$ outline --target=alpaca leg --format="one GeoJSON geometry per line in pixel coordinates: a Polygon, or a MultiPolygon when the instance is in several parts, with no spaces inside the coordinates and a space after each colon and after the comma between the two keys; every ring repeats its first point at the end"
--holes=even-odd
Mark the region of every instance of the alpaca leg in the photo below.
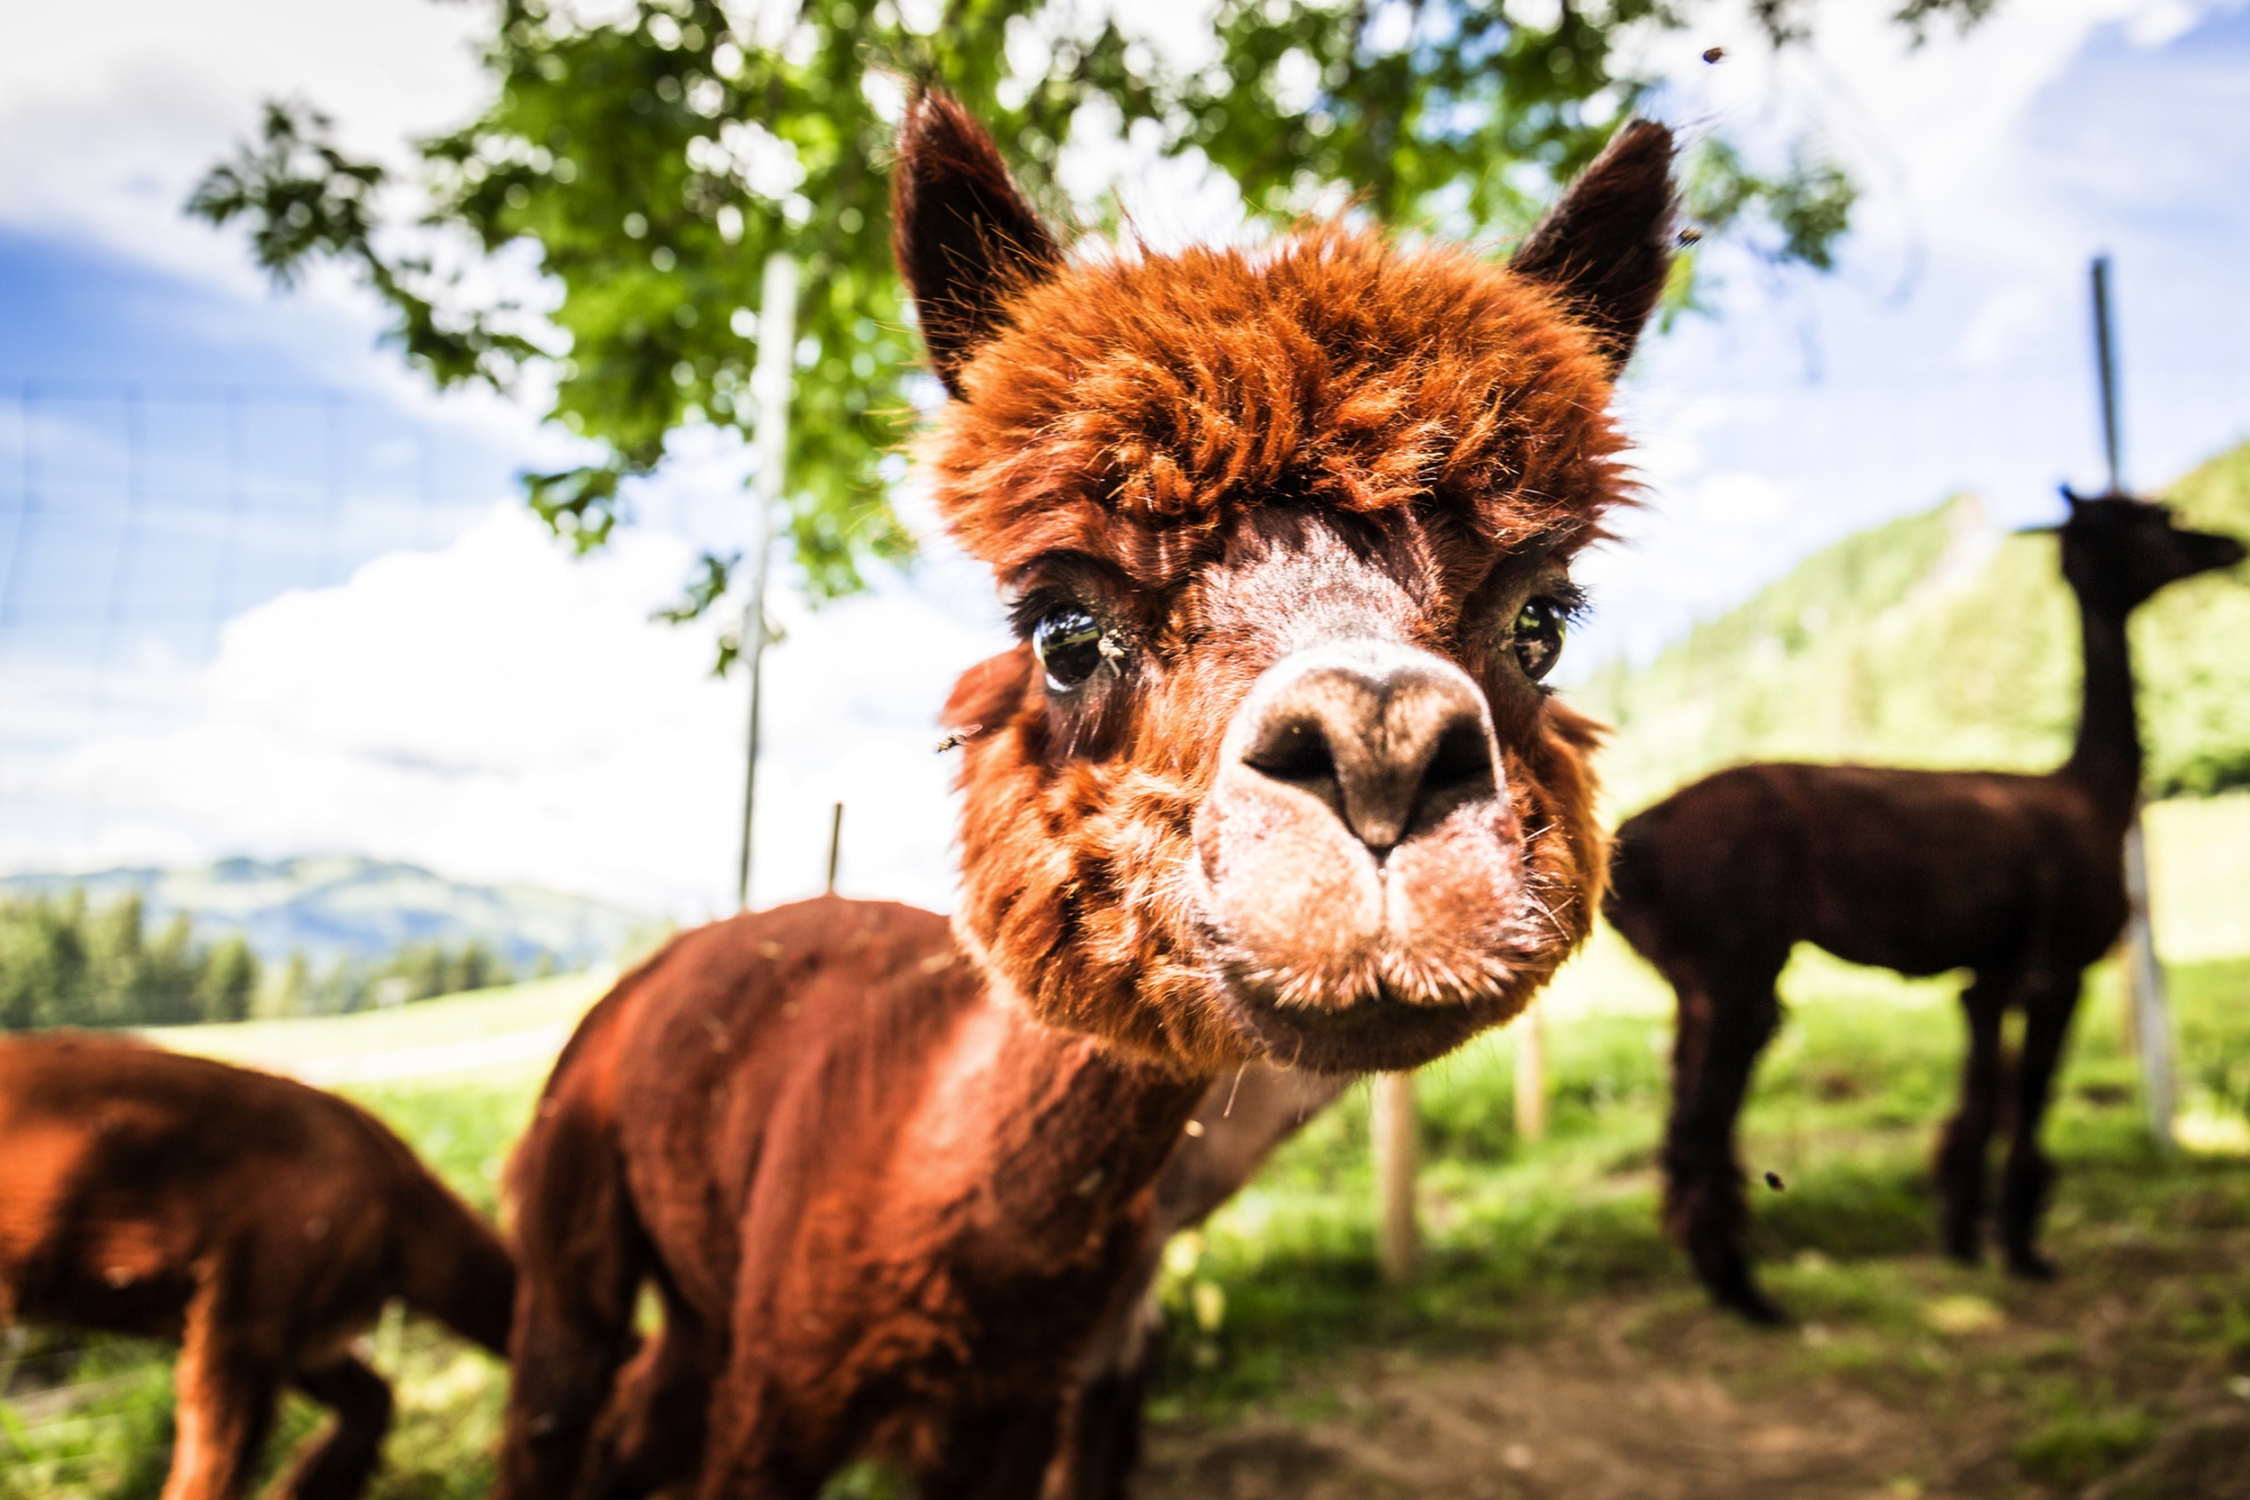
{"type": "Polygon", "coordinates": [[[942,1461],[921,1476],[921,1500],[1038,1500],[1056,1453],[1063,1422],[1062,1402],[1036,1398],[1021,1405],[964,1413],[952,1423],[942,1461]]]}
{"type": "Polygon", "coordinates": [[[828,1477],[851,1457],[850,1445],[788,1421],[779,1411],[764,1372],[752,1367],[738,1346],[709,1402],[704,1466],[695,1493],[699,1500],[815,1500],[828,1477]]]}
{"type": "Polygon", "coordinates": [[[586,1448],[612,1392],[616,1371],[635,1350],[632,1315],[644,1267],[641,1235],[630,1211],[620,1165],[603,1130],[592,1122],[562,1114],[537,1123],[521,1149],[516,1176],[521,1185],[516,1240],[520,1267],[510,1345],[511,1385],[495,1500],[561,1500],[577,1493],[586,1448]]]}
{"type": "Polygon", "coordinates": [[[1704,983],[1692,978],[1678,986],[1680,1001],[1674,1055],[1674,1099],[1663,1158],[1666,1180],[1665,1226],[1687,1253],[1715,1302],[1760,1324],[1787,1322],[1787,1314],[1758,1289],[1745,1248],[1748,1219],[1733,1134],[1758,1054],[1779,1024],[1779,1004],[1772,985],[1780,966],[1774,963],[1744,982],[1704,983]]]}
{"type": "Polygon", "coordinates": [[[334,1409],[337,1419],[328,1432],[302,1449],[287,1480],[276,1492],[277,1500],[356,1500],[378,1465],[382,1443],[390,1425],[393,1404],[391,1390],[383,1378],[356,1357],[346,1355],[329,1364],[298,1372],[294,1383],[310,1397],[334,1409]]]}
{"type": "Polygon", "coordinates": [[[1959,1106],[1943,1132],[1936,1162],[1945,1253],[1965,1264],[1975,1264],[1981,1255],[1981,1232],[1989,1143],[1998,1117],[2005,1076],[2002,1024],[2011,988],[1997,976],[1979,975],[1962,996],[1969,1025],[1969,1042],[1963,1068],[1959,1106]]]}
{"type": "Polygon", "coordinates": [[[177,1397],[176,1432],[172,1467],[160,1500],[234,1500],[245,1493],[275,1415],[279,1360],[249,1346],[245,1320],[223,1283],[227,1272],[222,1268],[204,1282],[191,1300],[174,1378],[177,1397]]]}
{"type": "Polygon", "coordinates": [[[1164,1350],[1162,1319],[1152,1300],[1153,1264],[1148,1276],[1136,1276],[1128,1286],[1133,1295],[1122,1314],[1113,1314],[1096,1338],[1095,1357],[1083,1362],[1079,1386],[1065,1404],[1061,1448],[1047,1492],[1064,1500],[1124,1500],[1141,1455],[1146,1392],[1164,1350]]]}
{"type": "Polygon", "coordinates": [[[544,1284],[527,1275],[519,1291],[511,1365],[512,1379],[506,1430],[495,1500],[557,1500],[577,1493],[589,1442],[611,1393],[617,1371],[635,1347],[629,1318],[634,1286],[622,1267],[602,1266],[600,1283],[544,1284]]]}
{"type": "Polygon", "coordinates": [[[2049,1102],[2052,1080],[2060,1060],[2080,992],[2075,975],[2066,983],[2042,985],[2027,997],[2024,1040],[2017,1070],[2012,1145],[2003,1174],[1998,1228],[2007,1267],[2014,1274],[2040,1280],[2054,1276],[2054,1263],[2033,1247],[2054,1174],[2052,1162],[2039,1147],[2038,1137],[2049,1102]]]}
{"type": "Polygon", "coordinates": [[[668,1297],[663,1332],[640,1350],[618,1377],[616,1396],[604,1416],[579,1487],[582,1495],[622,1499],[649,1494],[696,1475],[703,1462],[716,1361],[706,1329],[677,1298],[668,1297]]]}

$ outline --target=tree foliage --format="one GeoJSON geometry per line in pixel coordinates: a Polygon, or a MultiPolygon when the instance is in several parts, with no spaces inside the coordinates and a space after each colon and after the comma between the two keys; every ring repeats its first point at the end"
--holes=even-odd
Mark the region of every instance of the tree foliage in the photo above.
{"type": "Polygon", "coordinates": [[[151,934],[141,898],[134,893],[101,910],[90,910],[80,892],[64,898],[0,902],[0,1031],[63,1025],[132,1026],[242,1020],[249,1015],[260,981],[259,961],[238,935],[207,945],[192,941],[190,918],[182,913],[151,934]]]}
{"type": "MultiPolygon", "coordinates": [[[[240,1021],[253,1015],[315,1015],[354,1011],[512,983],[514,968],[488,945],[472,938],[457,948],[436,942],[410,943],[377,960],[341,959],[317,975],[302,954],[294,954],[268,990],[262,964],[243,937],[234,933],[208,943],[194,941],[192,918],[180,912],[152,931],[141,895],[131,892],[107,907],[90,907],[82,890],[63,895],[0,900],[0,1032],[59,1026],[128,1027],[240,1021]]],[[[555,959],[542,953],[537,972],[554,973],[555,959]]]]}
{"type": "MultiPolygon", "coordinates": [[[[543,317],[474,296],[460,270],[440,270],[422,237],[378,216],[393,175],[337,149],[328,119],[304,103],[269,104],[259,138],[210,172],[187,206],[215,223],[247,222],[254,259],[283,283],[315,256],[349,262],[390,307],[404,354],[439,383],[513,384],[530,363],[552,366],[552,418],[592,442],[597,457],[565,471],[524,476],[533,509],[583,550],[603,544],[623,514],[627,480],[652,472],[683,427],[750,428],[758,287],[767,255],[786,250],[803,266],[784,529],[815,598],[857,589],[865,560],[904,558],[912,542],[886,500],[883,467],[913,409],[916,344],[889,258],[885,156],[897,110],[911,87],[942,82],[992,125],[1035,194],[1061,209],[1053,171],[1075,131],[1096,122],[1154,131],[1166,153],[1202,152],[1268,220],[1284,221],[1346,190],[1385,221],[1483,238],[1518,233],[1654,84],[1620,61],[1631,39],[1714,11],[1709,0],[1214,0],[1209,56],[1181,61],[1129,33],[1111,7],[1064,0],[638,0],[599,22],[541,0],[497,0],[484,61],[495,92],[475,121],[416,144],[422,230],[451,231],[489,258],[528,248],[559,298],[543,317]]],[[[1724,139],[1710,138],[1691,170],[1690,206],[1703,232],[1747,235],[1770,259],[1827,267],[1854,193],[1844,173],[1813,153],[1762,176],[1724,139]]],[[[728,595],[735,559],[708,556],[674,618],[693,618],[728,595]]],[[[1938,14],[1973,22],[1993,0],[1908,0],[1898,18],[1919,35],[1938,14]]],[[[1802,3],[1756,0],[1753,8],[1778,47],[1805,35],[1802,3]]]]}
{"type": "MultiPolygon", "coordinates": [[[[439,942],[408,943],[388,956],[372,962],[340,960],[319,974],[301,952],[291,954],[272,999],[272,1013],[284,1016],[309,1016],[350,1013],[509,984],[517,977],[511,964],[482,942],[472,938],[456,949],[439,942]]],[[[535,969],[543,976],[557,971],[553,956],[542,953],[535,969]]]]}

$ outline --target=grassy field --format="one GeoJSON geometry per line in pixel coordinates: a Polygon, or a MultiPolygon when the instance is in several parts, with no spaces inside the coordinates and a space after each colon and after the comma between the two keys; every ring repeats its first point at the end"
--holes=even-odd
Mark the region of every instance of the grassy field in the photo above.
{"type": "MultiPolygon", "coordinates": [[[[1937,1122],[1949,1107],[1962,1039],[1951,981],[1907,982],[1803,950],[1782,981],[1792,1017],[1765,1060],[1744,1126],[1746,1165],[1787,1185],[1757,1194],[1757,1243],[1773,1288],[1804,1320],[1796,1334],[1760,1334],[1711,1315],[1656,1225],[1653,1153],[1661,1123],[1670,993],[1606,928],[1541,1001],[1549,1040],[1553,1129],[1540,1143],[1514,1136],[1512,1030],[1486,1038],[1421,1075],[1427,1272],[1410,1292],[1384,1288],[1376,1275],[1364,1091],[1318,1119],[1208,1228],[1173,1245],[1163,1283],[1170,1331],[1144,1492],[1150,1496],[1557,1494],[1592,1496],[1783,1494],[2067,1495],[2159,1462],[2232,1409],[2250,1416],[2250,1155],[2250,1078],[2249,958],[2250,893],[2250,794],[2157,805],[2149,819],[2162,951],[2170,961],[2189,1121],[2211,1152],[2159,1158],[2145,1141],[2114,971],[2095,970],[2047,1138],[2064,1171],[2049,1226],[2066,1278],[2031,1288],[1937,1259],[1924,1164],[1937,1122]],[[1619,1411],[1640,1443],[1619,1443],[1619,1411]]],[[[607,980],[585,974],[348,1016],[154,1032],[164,1046],[330,1079],[388,1120],[474,1205],[495,1214],[500,1169],[534,1102],[549,1052],[607,980]]],[[[142,1343],[18,1329],[0,1349],[0,1497],[153,1497],[164,1476],[171,1414],[168,1352],[142,1343]]],[[[505,1374],[496,1363],[419,1319],[390,1318],[371,1341],[401,1400],[378,1500],[470,1500],[487,1490],[505,1374]]],[[[293,1397],[281,1439],[308,1433],[320,1413],[293,1397]]],[[[2250,1476],[2250,1426],[2231,1441],[2250,1476]]]]}
{"type": "MultiPolygon", "coordinates": [[[[1962,1038],[1950,991],[1804,956],[1783,980],[1792,1016],[1765,1060],[1742,1136],[1751,1178],[1772,1170],[1786,1190],[1756,1192],[1756,1242],[1771,1287],[1804,1321],[1794,1334],[1757,1332],[1710,1313],[1654,1222],[1665,1024],[1633,1015],[1588,1015],[1551,1025],[1555,1128],[1542,1144],[1513,1139],[1511,1039],[1504,1033],[1427,1072],[1420,1096],[1433,1163],[1421,1191],[1431,1261],[1413,1290],[1387,1291],[1375,1274],[1364,1095],[1323,1116],[1196,1240],[1175,1246],[1166,1275],[1173,1336],[1149,1493],[1160,1494],[2073,1495],[2134,1464],[2175,1467],[2217,1440],[2250,1477],[2250,1166],[2231,1153],[2158,1157],[2142,1131],[2114,973],[2097,971],[2046,1137],[2063,1170],[2048,1226],[2064,1278],[2036,1287],[1939,1259],[1925,1164],[1935,1125],[1949,1106],[1962,1038]]],[[[2239,1146],[2250,1092],[2250,961],[2175,968],[2175,1003],[2198,1114],[2230,1121],[2239,1146]]],[[[2234,1494],[2158,1473],[2131,1494],[2234,1494]]]]}
{"type": "MultiPolygon", "coordinates": [[[[1613,1424],[1628,1398],[1692,1375],[1702,1403],[1764,1419],[1823,1393],[1805,1432],[1902,1433],[1840,1488],[1795,1480],[1774,1493],[2068,1494],[2162,1450],[2167,1434],[2250,1391],[2250,1171],[2239,1156],[2157,1157],[2142,1136],[2114,975],[2097,970],[2047,1137],[2064,1170],[2050,1224],[2066,1278],[2033,1288],[1938,1260],[1923,1164],[1934,1127],[1950,1101],[1961,1032],[1945,982],[1907,983],[1807,954],[1784,977],[1792,1018],[1768,1056],[1744,1127],[1747,1164],[1787,1185],[1759,1195],[1757,1242],[1773,1287],[1806,1321],[1796,1334],[1757,1334],[1709,1314],[1655,1224],[1653,1160],[1669,1021],[1640,991],[1609,1007],[1559,1005],[1548,1020],[1554,1126],[1545,1142],[1514,1138],[1512,1037],[1493,1036],[1424,1073],[1426,1274],[1410,1292],[1386,1290],[1375,1275],[1365,1096],[1356,1094],[1311,1125],[1206,1231],[1174,1245],[1164,1282],[1171,1327],[1146,1488],[1151,1495],[1608,1493],[1593,1475],[1554,1488],[1574,1441],[1614,1466],[1620,1445],[1573,1432],[1568,1416],[1613,1424]]],[[[137,1343],[29,1333],[0,1360],[0,1495],[133,1497],[160,1488],[170,1412],[165,1351],[137,1343]]],[[[479,1496],[486,1488],[504,1376],[495,1363],[415,1319],[379,1327],[373,1357],[399,1383],[401,1417],[376,1494],[386,1500],[479,1496]]],[[[530,1110],[542,1069],[519,1067],[345,1088],[397,1126],[469,1200],[492,1212],[499,1165],[530,1110]]],[[[2176,1009],[2195,1109],[2237,1122],[2250,1102],[2250,960],[2174,967],[2176,1009]]],[[[325,1056],[332,1026],[374,1051],[475,1031],[478,1016],[544,1016],[558,997],[501,993],[306,1025],[258,1055],[325,1056]]],[[[1709,1490],[1666,1488],[1637,1472],[1618,1493],[1749,1493],[1768,1421],[1709,1490]]],[[[293,1401],[284,1438],[308,1431],[318,1413],[293,1401]]],[[[1650,1472],[1686,1473],[1658,1442],[1650,1472]]]]}

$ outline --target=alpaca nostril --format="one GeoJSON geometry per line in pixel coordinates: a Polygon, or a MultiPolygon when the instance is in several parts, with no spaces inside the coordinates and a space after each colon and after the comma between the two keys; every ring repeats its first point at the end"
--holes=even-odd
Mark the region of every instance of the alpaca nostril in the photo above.
{"type": "Polygon", "coordinates": [[[1315,796],[1378,857],[1465,802],[1493,795],[1498,785],[1490,732],[1482,698],[1460,673],[1418,655],[1371,671],[1363,664],[1314,665],[1293,672],[1264,703],[1240,760],[1247,769],[1315,796]]]}
{"type": "Polygon", "coordinates": [[[1320,725],[1313,719],[1298,717],[1271,724],[1243,757],[1244,763],[1272,779],[1310,787],[1337,782],[1336,762],[1320,725]]]}
{"type": "Polygon", "coordinates": [[[1490,745],[1480,721],[1459,719],[1444,731],[1422,774],[1416,798],[1417,810],[1438,802],[1463,797],[1490,795],[1496,786],[1490,745]]]}

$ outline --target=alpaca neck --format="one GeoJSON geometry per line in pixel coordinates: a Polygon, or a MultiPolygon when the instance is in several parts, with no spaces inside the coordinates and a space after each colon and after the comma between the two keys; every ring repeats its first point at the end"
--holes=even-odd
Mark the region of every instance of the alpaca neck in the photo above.
{"type": "Polygon", "coordinates": [[[2121,823],[2129,820],[2140,790],[2142,751],[2138,731],[2127,627],[2128,611],[2097,607],[2080,600],[2083,656],[2082,708],[2076,740],[2063,772],[2087,787],[2102,808],[2121,823]]]}
{"type": "Polygon", "coordinates": [[[1091,1039],[1042,1025],[996,998],[968,1013],[940,1063],[934,1086],[907,1132],[918,1144],[910,1156],[926,1190],[945,1198],[982,1202],[996,1212],[982,1226],[1010,1243],[1005,1258],[1030,1263],[1079,1257],[1091,1236],[1126,1214],[1172,1153],[1207,1084],[1118,1056],[1091,1039]]]}

